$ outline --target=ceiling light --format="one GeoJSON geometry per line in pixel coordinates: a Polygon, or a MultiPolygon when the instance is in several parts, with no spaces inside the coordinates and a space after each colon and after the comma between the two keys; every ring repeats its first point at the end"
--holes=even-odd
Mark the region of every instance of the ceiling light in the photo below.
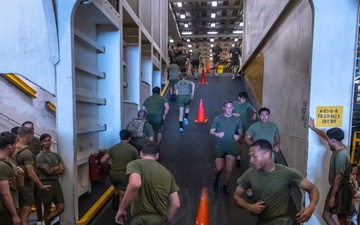
{"type": "Polygon", "coordinates": [[[187,39],[187,42],[190,42],[190,39],[187,39]]]}
{"type": "Polygon", "coordinates": [[[169,40],[171,44],[172,43],[175,41],[172,39],[169,40]]]}
{"type": "Polygon", "coordinates": [[[237,42],[238,40],[238,38],[235,38],[234,41],[237,42]]]}
{"type": "Polygon", "coordinates": [[[182,7],[182,2],[178,2],[177,5],[178,7],[182,7]]]}
{"type": "Polygon", "coordinates": [[[217,25],[215,23],[211,23],[211,27],[215,27],[217,25]]]}
{"type": "Polygon", "coordinates": [[[184,27],[187,28],[188,28],[188,24],[184,24],[184,27]]]}
{"type": "Polygon", "coordinates": [[[190,48],[192,48],[192,45],[190,44],[187,46],[190,48]]]}
{"type": "Polygon", "coordinates": [[[241,30],[237,30],[232,32],[235,34],[243,33],[243,31],[241,30]]]}
{"type": "Polygon", "coordinates": [[[191,35],[193,33],[189,31],[185,31],[187,32],[182,32],[183,35],[191,35]]]}
{"type": "Polygon", "coordinates": [[[213,56],[211,53],[210,56],[213,56]]]}
{"type": "Polygon", "coordinates": [[[219,32],[215,31],[208,31],[207,34],[217,34],[219,32]]]}
{"type": "Polygon", "coordinates": [[[183,19],[185,19],[186,15],[185,17],[185,14],[180,14],[180,18],[183,19]]]}
{"type": "Polygon", "coordinates": [[[213,60],[213,58],[211,57],[208,59],[213,60]]]}
{"type": "Polygon", "coordinates": [[[211,52],[212,52],[212,49],[208,50],[211,52]]]}
{"type": "Polygon", "coordinates": [[[215,18],[216,17],[216,13],[211,13],[211,18],[215,18]]]}
{"type": "Polygon", "coordinates": [[[212,1],[212,6],[215,7],[217,6],[217,1],[212,1]]]}
{"type": "Polygon", "coordinates": [[[211,37],[210,42],[214,42],[214,39],[212,38],[211,37]]]}
{"type": "Polygon", "coordinates": [[[236,45],[232,44],[232,48],[233,47],[236,45]]]}
{"type": "Polygon", "coordinates": [[[243,26],[243,22],[240,22],[239,26],[243,26]]]}
{"type": "Polygon", "coordinates": [[[212,47],[214,47],[214,44],[209,45],[212,47]]]}

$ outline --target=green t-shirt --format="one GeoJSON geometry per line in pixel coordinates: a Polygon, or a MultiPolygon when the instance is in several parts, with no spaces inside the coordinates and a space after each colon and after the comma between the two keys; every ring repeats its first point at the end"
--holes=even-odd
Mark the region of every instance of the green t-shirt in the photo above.
{"type": "Polygon", "coordinates": [[[201,53],[200,49],[196,48],[195,48],[192,53],[192,59],[195,60],[199,60],[201,53]]]}
{"type": "Polygon", "coordinates": [[[179,79],[179,75],[181,71],[180,72],[180,67],[176,64],[172,64],[168,66],[167,69],[169,77],[169,79],[179,79]]]}
{"type": "Polygon", "coordinates": [[[133,137],[131,138],[129,143],[139,150],[140,149],[141,149],[143,144],[149,140],[149,138],[154,136],[154,133],[153,128],[149,122],[145,122],[144,125],[143,130],[144,136],[140,137],[133,137]]]}
{"type": "Polygon", "coordinates": [[[271,122],[263,123],[259,121],[251,125],[247,131],[246,130],[246,134],[250,136],[253,142],[254,141],[261,139],[264,139],[269,141],[272,145],[273,147],[275,144],[275,139],[274,141],[275,136],[279,134],[279,130],[276,124],[271,122]]]}
{"type": "Polygon", "coordinates": [[[178,95],[190,95],[192,91],[192,88],[191,81],[185,80],[187,79],[183,79],[179,81],[176,85],[177,91],[178,91],[178,95]]]}
{"type": "Polygon", "coordinates": [[[252,105],[250,103],[246,102],[242,103],[244,104],[239,104],[241,103],[237,101],[234,101],[234,108],[233,113],[239,113],[243,128],[245,128],[247,120],[246,122],[246,118],[247,112],[248,110],[252,110],[254,109],[252,105]]]}
{"type": "MultiPolygon", "coordinates": [[[[28,145],[24,145],[24,146],[17,147],[13,155],[13,159],[15,160],[17,165],[26,168],[25,167],[26,165],[30,165],[34,166],[33,153],[29,150],[28,145]]],[[[25,173],[24,186],[19,189],[33,189],[34,187],[34,185],[30,178],[27,177],[27,174],[26,169],[25,169],[25,173]]],[[[34,170],[35,172],[35,167],[34,170]]]]}
{"type": "Polygon", "coordinates": [[[40,153],[41,149],[41,144],[39,139],[35,137],[34,137],[30,143],[29,144],[29,150],[32,152],[33,156],[34,163],[36,162],[36,158],[39,153],[40,153]]]}
{"type": "Polygon", "coordinates": [[[346,184],[349,183],[351,170],[352,170],[351,167],[348,150],[345,148],[340,150],[334,151],[330,159],[330,163],[329,176],[328,178],[330,186],[331,185],[335,184],[334,183],[335,178],[337,174],[341,174],[343,175],[342,184],[346,184]]]}
{"type": "Polygon", "coordinates": [[[111,170],[114,171],[126,171],[127,164],[131,161],[137,159],[139,159],[139,154],[136,148],[131,145],[125,142],[121,142],[111,147],[106,153],[110,156],[111,160],[111,170]]]}
{"type": "Polygon", "coordinates": [[[236,142],[233,137],[233,135],[239,132],[241,132],[242,128],[242,124],[240,119],[238,117],[234,116],[227,117],[223,114],[219,114],[221,115],[216,116],[211,126],[211,130],[215,128],[215,132],[223,132],[224,130],[224,134],[223,138],[217,137],[216,136],[216,140],[215,147],[218,149],[235,149],[236,147],[236,142]]]}
{"type": "Polygon", "coordinates": [[[148,115],[158,115],[162,116],[164,112],[165,108],[164,104],[167,102],[167,99],[157,94],[153,94],[153,95],[149,97],[144,101],[143,106],[145,106],[146,110],[148,115]]]}
{"type": "Polygon", "coordinates": [[[296,170],[279,164],[275,164],[275,170],[270,172],[266,172],[262,170],[258,170],[254,167],[249,168],[237,181],[238,185],[244,190],[252,189],[253,193],[253,199],[257,200],[261,199],[265,201],[265,208],[263,212],[258,215],[258,222],[265,222],[273,218],[286,214],[288,210],[288,201],[290,196],[291,188],[299,186],[304,177],[296,170]]]}
{"type": "MultiPolygon", "coordinates": [[[[10,163],[5,159],[0,159],[0,180],[8,180],[9,183],[10,193],[12,197],[15,208],[19,208],[18,197],[18,193],[17,189],[15,185],[15,179],[14,170],[10,163]]],[[[8,211],[1,197],[0,200],[0,211],[8,211]]]]}
{"type": "MultiPolygon", "coordinates": [[[[60,166],[58,165],[63,163],[61,156],[59,154],[52,152],[51,152],[48,154],[43,151],[41,151],[36,158],[36,163],[38,167],[43,165],[46,164],[51,168],[52,167],[60,166]]],[[[48,175],[44,173],[40,168],[38,171],[40,181],[41,180],[58,180],[58,175],[48,175]]]]}
{"type": "Polygon", "coordinates": [[[186,57],[182,55],[181,55],[177,57],[176,57],[175,61],[178,66],[181,67],[185,67],[186,61],[186,57]]]}
{"type": "Polygon", "coordinates": [[[141,186],[136,197],[131,206],[131,214],[135,217],[142,214],[154,214],[163,218],[164,224],[166,224],[167,218],[168,200],[168,196],[173,193],[179,191],[179,187],[178,187],[172,174],[163,166],[154,160],[146,159],[138,159],[140,160],[135,160],[129,163],[127,167],[127,175],[134,173],[138,173],[141,177],[141,186]]]}

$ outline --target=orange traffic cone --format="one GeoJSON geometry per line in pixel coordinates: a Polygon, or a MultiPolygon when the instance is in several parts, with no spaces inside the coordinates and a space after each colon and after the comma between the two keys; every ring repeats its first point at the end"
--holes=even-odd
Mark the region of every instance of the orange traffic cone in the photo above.
{"type": "Polygon", "coordinates": [[[194,121],[197,123],[206,123],[207,121],[207,119],[205,117],[205,113],[203,104],[203,100],[201,98],[200,101],[198,111],[198,115],[196,120],[194,121]]]}
{"type": "Polygon", "coordinates": [[[200,83],[198,84],[208,84],[206,81],[206,79],[204,69],[202,69],[202,73],[200,83]]]}
{"type": "Polygon", "coordinates": [[[210,62],[209,60],[206,66],[206,72],[208,73],[212,72],[210,70],[211,65],[210,67],[210,62]]]}
{"type": "Polygon", "coordinates": [[[202,191],[199,205],[198,212],[196,219],[196,221],[195,225],[209,225],[208,208],[208,196],[207,189],[205,188],[203,188],[202,191]]]}

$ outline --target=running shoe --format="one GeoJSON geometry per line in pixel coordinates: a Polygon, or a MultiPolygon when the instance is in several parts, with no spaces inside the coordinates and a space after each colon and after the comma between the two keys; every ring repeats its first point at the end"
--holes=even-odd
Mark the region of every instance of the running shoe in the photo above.
{"type": "Polygon", "coordinates": [[[212,185],[214,189],[217,189],[218,188],[219,178],[214,178],[213,184],[212,185]]]}
{"type": "Polygon", "coordinates": [[[184,118],[184,124],[187,125],[189,124],[187,123],[189,123],[187,118],[184,118]]]}
{"type": "Polygon", "coordinates": [[[179,132],[182,133],[184,132],[184,129],[183,128],[179,128],[179,132]]]}

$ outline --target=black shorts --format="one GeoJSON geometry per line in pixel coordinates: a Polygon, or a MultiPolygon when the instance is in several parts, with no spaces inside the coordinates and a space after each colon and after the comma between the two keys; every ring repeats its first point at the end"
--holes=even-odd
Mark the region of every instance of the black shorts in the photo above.
{"type": "Polygon", "coordinates": [[[197,66],[198,68],[199,64],[199,60],[197,59],[193,59],[191,62],[192,66],[197,66]]]}

